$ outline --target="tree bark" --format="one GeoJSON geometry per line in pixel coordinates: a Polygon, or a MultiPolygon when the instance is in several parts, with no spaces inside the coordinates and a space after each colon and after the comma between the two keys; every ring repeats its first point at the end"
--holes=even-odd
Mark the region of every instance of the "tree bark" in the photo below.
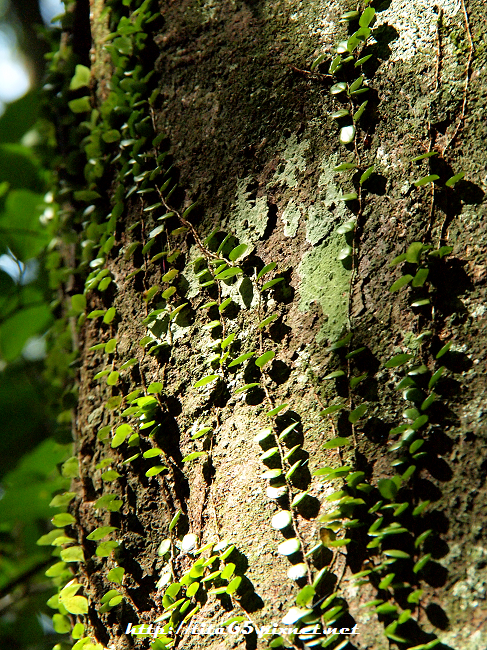
{"type": "MultiPolygon", "coordinates": [[[[191,623],[220,626],[234,615],[259,625],[280,626],[290,607],[314,607],[319,614],[343,606],[343,618],[319,620],[325,626],[354,629],[356,637],[339,636],[359,650],[389,648],[390,640],[407,649],[440,638],[445,649],[480,650],[484,625],[487,546],[485,541],[485,43],[482,42],[482,1],[439,2],[437,7],[419,0],[376,3],[372,37],[361,54],[373,54],[363,66],[329,74],[338,43],[358,29],[357,22],[340,22],[340,15],[356,8],[343,1],[164,1],[156,11],[162,17],[146,26],[145,50],[127,55],[127,73],[139,66],[156,71],[137,101],[145,100],[154,88],[160,89],[150,106],[132,106],[111,122],[122,133],[121,147],[110,142],[99,159],[104,163],[103,177],[89,176],[85,187],[97,190],[105,182],[108,212],[123,199],[125,212],[118,217],[111,244],[93,254],[112,280],[106,289],[77,286],[86,297],[86,313],[115,307],[117,316],[108,325],[101,318],[81,317],[77,334],[80,346],[79,407],[74,428],[80,478],[75,479],[74,529],[86,561],[79,564],[78,579],[90,604],[85,631],[107,647],[148,647],[148,641],[124,634],[129,624],[153,623],[171,602],[161,599],[169,584],[178,583],[199,557],[186,536],[195,534],[197,547],[224,542],[236,547],[227,559],[217,559],[203,575],[232,564],[243,579],[235,594],[211,594],[231,581],[219,577],[203,583],[185,611],[171,619],[176,627],[197,604],[201,608],[175,637],[178,648],[266,647],[256,634],[227,636],[190,633],[191,623]],[[388,264],[416,241],[425,245],[421,259],[430,274],[425,285],[390,292],[391,285],[419,268],[412,252],[402,266],[388,264]],[[392,510],[402,502],[410,509],[395,519],[406,531],[399,535],[384,535],[382,545],[370,548],[377,502],[388,526],[392,510]],[[349,124],[329,116],[369,99],[350,145],[339,142],[340,128],[349,124]],[[156,429],[142,426],[139,412],[136,421],[123,410],[142,403],[127,398],[136,389],[139,397],[155,395],[155,409],[147,412],[156,429]],[[96,543],[86,537],[98,526],[117,528],[109,537],[120,544],[107,558],[95,555],[96,543]],[[333,83],[350,83],[363,71],[366,97],[330,93],[333,83]],[[388,449],[404,435],[419,428],[416,418],[430,417],[416,437],[425,447],[404,447],[395,454],[388,449]],[[314,472],[324,467],[350,466],[348,481],[325,479],[314,472]],[[331,493],[358,499],[355,509],[337,511],[331,493]],[[164,151],[170,152],[151,182],[152,193],[138,193],[164,151]],[[107,609],[101,599],[110,589],[119,589],[123,603],[107,609]],[[97,500],[108,492],[122,501],[120,510],[97,506],[97,500]],[[290,525],[282,530],[270,525],[275,513],[293,512],[290,525]],[[220,257],[243,272],[217,279],[220,257]],[[300,590],[327,568],[311,600],[300,590]],[[134,137],[123,124],[150,116],[134,137]],[[126,569],[118,586],[106,576],[116,565],[126,569]],[[288,557],[279,545],[295,538],[300,549],[288,557]],[[123,444],[113,440],[123,422],[132,428],[123,444]],[[148,138],[139,155],[125,156],[138,138],[148,138]],[[360,608],[376,598],[398,609],[360,608]],[[303,578],[290,580],[289,567],[304,563],[303,578]],[[415,474],[390,486],[393,477],[414,465],[415,474]],[[377,568],[356,587],[351,574],[377,568]],[[387,566],[392,549],[410,557],[387,566]],[[264,472],[282,467],[285,478],[263,478],[264,472]],[[158,552],[161,542],[171,539],[171,558],[158,552]],[[400,613],[411,609],[413,618],[393,627],[400,613]],[[423,589],[420,605],[406,599],[415,589],[423,589]],[[321,611],[320,603],[336,590],[338,599],[321,611]],[[345,161],[358,166],[341,174],[333,169],[345,161]],[[454,246],[444,257],[428,257],[442,246],[454,246]],[[420,517],[411,515],[421,502],[432,501],[420,517]],[[116,339],[116,351],[92,347],[116,339]],[[240,244],[248,245],[235,261],[230,251],[240,244]],[[464,171],[465,178],[448,188],[448,179],[464,171]],[[120,475],[110,483],[102,475],[111,468],[120,475]],[[433,151],[437,155],[412,163],[411,158],[433,151]],[[323,409],[343,403],[342,410],[322,415],[323,409]],[[152,465],[166,468],[155,476],[146,476],[152,465]],[[260,443],[254,439],[263,428],[272,430],[260,443]],[[348,234],[336,230],[345,223],[355,224],[348,234]],[[158,587],[161,575],[172,573],[168,584],[158,587]],[[259,457],[272,447],[278,450],[273,458],[259,457]],[[249,352],[249,358],[232,366],[229,362],[249,352]],[[357,200],[343,201],[343,194],[357,192],[357,200]],[[436,174],[436,183],[413,183],[436,174]],[[415,300],[430,300],[426,306],[410,307],[415,300]],[[258,274],[266,265],[277,264],[259,279],[258,274]],[[418,569],[418,561],[431,553],[430,561],[418,569]],[[182,513],[172,532],[168,529],[176,514],[182,513]],[[429,540],[413,543],[431,528],[429,540]],[[371,175],[361,183],[362,174],[374,164],[371,175]],[[435,404],[423,406],[434,390],[435,404]],[[323,52],[324,62],[310,65],[323,52]],[[164,232],[154,235],[155,228],[166,225],[164,232]]],[[[102,3],[93,3],[92,100],[102,112],[113,88],[125,85],[102,40],[131,12],[124,5],[111,3],[111,25],[102,3]]],[[[79,224],[81,242],[95,237],[79,224]]],[[[304,643],[284,634],[286,648],[304,643]]]]}

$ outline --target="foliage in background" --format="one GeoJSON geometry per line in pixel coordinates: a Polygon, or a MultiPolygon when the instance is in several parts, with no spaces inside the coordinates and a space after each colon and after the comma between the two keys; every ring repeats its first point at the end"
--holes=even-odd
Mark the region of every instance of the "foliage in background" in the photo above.
{"type": "MultiPolygon", "coordinates": [[[[0,647],[40,649],[52,648],[54,636],[51,621],[39,614],[52,587],[44,575],[46,560],[49,554],[35,542],[46,529],[46,522],[52,514],[49,504],[53,490],[66,489],[69,480],[60,476],[57,465],[64,460],[70,447],[69,412],[57,421],[53,414],[62,403],[63,377],[56,370],[56,354],[47,375],[44,359],[46,350],[57,336],[53,315],[53,287],[49,285],[46,265],[53,236],[54,210],[47,191],[50,176],[43,163],[43,155],[50,155],[54,141],[47,122],[40,117],[39,89],[35,88],[8,106],[0,119],[0,412],[1,416],[0,457],[0,647]]],[[[24,30],[22,43],[30,53],[42,51],[50,41],[54,51],[58,46],[58,30],[46,32],[43,46],[33,46],[28,31],[24,30]]],[[[41,76],[43,66],[38,66],[37,77],[41,76]]],[[[30,14],[32,20],[38,11],[30,14]]]]}

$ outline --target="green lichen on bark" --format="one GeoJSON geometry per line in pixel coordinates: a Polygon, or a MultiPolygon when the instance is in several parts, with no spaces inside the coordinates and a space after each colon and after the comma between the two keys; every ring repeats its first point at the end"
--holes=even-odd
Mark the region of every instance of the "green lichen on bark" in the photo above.
{"type": "Polygon", "coordinates": [[[326,338],[338,338],[347,324],[348,318],[348,302],[350,273],[337,258],[339,250],[343,244],[343,237],[334,233],[321,244],[305,254],[297,271],[302,278],[299,288],[300,299],[299,306],[300,311],[307,311],[312,302],[318,302],[321,306],[325,321],[317,337],[318,342],[326,338]]]}

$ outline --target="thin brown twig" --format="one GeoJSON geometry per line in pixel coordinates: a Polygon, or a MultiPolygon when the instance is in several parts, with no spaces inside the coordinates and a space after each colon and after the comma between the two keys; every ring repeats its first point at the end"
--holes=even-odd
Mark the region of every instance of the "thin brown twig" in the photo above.
{"type": "Polygon", "coordinates": [[[465,80],[463,92],[463,99],[461,113],[454,131],[452,135],[441,152],[441,156],[444,157],[446,151],[456,138],[463,123],[465,118],[469,83],[470,79],[470,69],[473,56],[474,48],[470,27],[469,19],[465,4],[465,0],[461,0],[461,4],[463,15],[464,15],[465,29],[469,45],[469,53],[465,69],[465,80]]]}
{"type": "Polygon", "coordinates": [[[435,87],[434,89],[437,93],[439,86],[439,82],[441,62],[441,38],[440,29],[443,16],[443,10],[441,7],[435,6],[435,8],[438,12],[438,15],[436,25],[436,31],[437,49],[436,58],[435,81],[435,87]]]}

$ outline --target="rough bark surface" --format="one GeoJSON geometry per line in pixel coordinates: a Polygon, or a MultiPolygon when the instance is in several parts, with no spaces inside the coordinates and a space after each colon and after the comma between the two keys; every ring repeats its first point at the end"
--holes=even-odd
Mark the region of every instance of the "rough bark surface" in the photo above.
{"type": "MultiPolygon", "coordinates": [[[[90,294],[88,310],[116,306],[118,319],[108,328],[88,319],[80,331],[81,363],[76,443],[82,469],[76,505],[87,562],[82,571],[94,634],[103,643],[121,650],[134,642],[123,634],[127,624],[154,621],[160,611],[160,591],[155,587],[164,563],[156,553],[177,508],[185,514],[179,533],[194,532],[201,544],[225,538],[236,546],[235,562],[248,581],[240,602],[258,624],[279,623],[299,588],[286,575],[290,561],[275,550],[284,537],[269,524],[279,506],[267,497],[260,449],[253,436],[269,422],[263,415],[275,404],[286,402],[289,408],[278,422],[280,430],[297,420],[294,444],[302,444],[305,471],[296,479],[295,489],[308,489],[310,498],[297,517],[299,536],[308,549],[319,540],[319,517],[334,508],[323,498],[333,490],[312,474],[319,467],[336,464],[338,451],[322,447],[333,435],[329,419],[318,414],[342,388],[323,378],[338,367],[327,346],[345,333],[352,319],[355,347],[368,346],[367,356],[357,364],[370,378],[357,391],[369,404],[367,416],[357,428],[357,462],[372,483],[393,473],[386,450],[389,430],[401,423],[404,402],[394,387],[398,378],[382,364],[395,354],[415,349],[415,339],[427,321],[408,310],[405,295],[387,291],[399,275],[387,262],[427,234],[430,217],[430,189],[411,189],[411,182],[428,171],[428,160],[417,167],[407,161],[434,146],[440,152],[460,119],[469,49],[461,3],[451,0],[437,1],[443,17],[437,30],[435,7],[425,0],[392,0],[377,8],[379,63],[365,72],[370,84],[369,110],[357,145],[362,159],[377,167],[369,183],[361,223],[357,272],[349,298],[351,271],[336,259],[344,240],[335,230],[352,215],[340,197],[352,184],[332,170],[347,154],[329,113],[341,105],[329,95],[330,78],[308,73],[312,60],[347,36],[339,15],[352,8],[348,2],[185,0],[161,2],[163,26],[153,38],[157,48],[156,73],[161,92],[154,114],[158,130],[167,135],[186,205],[200,201],[190,219],[202,239],[217,227],[251,246],[242,268],[275,262],[285,278],[260,305],[251,283],[230,284],[223,290],[235,301],[225,318],[227,335],[236,332],[236,353],[260,347],[255,325],[271,313],[280,314],[265,339],[276,356],[258,389],[235,396],[234,388],[260,379],[253,362],[235,368],[228,380],[195,390],[194,382],[213,371],[209,362],[215,331],[203,328],[212,317],[197,308],[212,298],[199,292],[192,261],[201,254],[191,233],[179,236],[178,290],[190,306],[173,325],[171,352],[158,357],[145,355],[137,342],[146,335],[144,291],[160,281],[167,269],[155,264],[131,280],[125,278],[142,260],[123,256],[133,236],[128,227],[142,218],[146,234],[154,227],[140,198],[133,198],[107,263],[115,280],[106,294],[90,294]],[[103,404],[112,395],[156,382],[163,382],[161,427],[154,442],[140,436],[142,452],[154,445],[163,449],[169,472],[146,479],[147,463],[140,458],[123,466],[127,454],[97,440],[96,431],[114,420],[103,404]],[[111,586],[105,576],[115,559],[97,558],[86,534],[101,524],[119,527],[118,561],[126,570],[123,606],[99,615],[95,605],[111,586]],[[140,361],[116,389],[92,379],[106,365],[103,358],[89,347],[116,336],[119,361],[135,357],[140,361]],[[109,488],[125,501],[120,513],[102,514],[92,506],[106,488],[95,465],[108,456],[121,476],[109,488]],[[212,442],[190,437],[202,426],[214,427],[212,442]],[[183,463],[182,458],[196,450],[207,450],[209,459],[183,463]]],[[[442,235],[454,248],[439,278],[432,330],[436,348],[453,339],[446,380],[438,388],[442,406],[432,411],[428,461],[415,484],[416,496],[432,500],[429,525],[438,533],[432,553],[435,567],[426,574],[419,623],[453,650],[484,650],[487,621],[486,457],[486,319],[485,142],[487,138],[485,115],[487,47],[482,0],[466,3],[475,50],[471,65],[465,116],[438,172],[444,177],[466,171],[454,205],[446,192],[437,192],[431,238],[436,245],[442,235]]],[[[360,650],[389,648],[381,623],[358,606],[374,597],[375,590],[348,586],[344,554],[337,553],[334,564],[360,632],[352,646],[360,650]]],[[[255,637],[189,636],[180,647],[240,648],[266,645],[255,637]]],[[[240,613],[236,599],[210,597],[202,605],[197,620],[216,624],[240,613]]],[[[363,568],[352,543],[348,548],[349,563],[355,572],[363,568]]],[[[182,556],[176,570],[183,573],[190,565],[190,557],[182,556]]],[[[162,342],[165,333],[153,328],[153,336],[162,342]]],[[[96,82],[101,89],[108,79],[99,76],[96,82]]],[[[148,641],[135,640],[136,647],[148,647],[148,641]]]]}

